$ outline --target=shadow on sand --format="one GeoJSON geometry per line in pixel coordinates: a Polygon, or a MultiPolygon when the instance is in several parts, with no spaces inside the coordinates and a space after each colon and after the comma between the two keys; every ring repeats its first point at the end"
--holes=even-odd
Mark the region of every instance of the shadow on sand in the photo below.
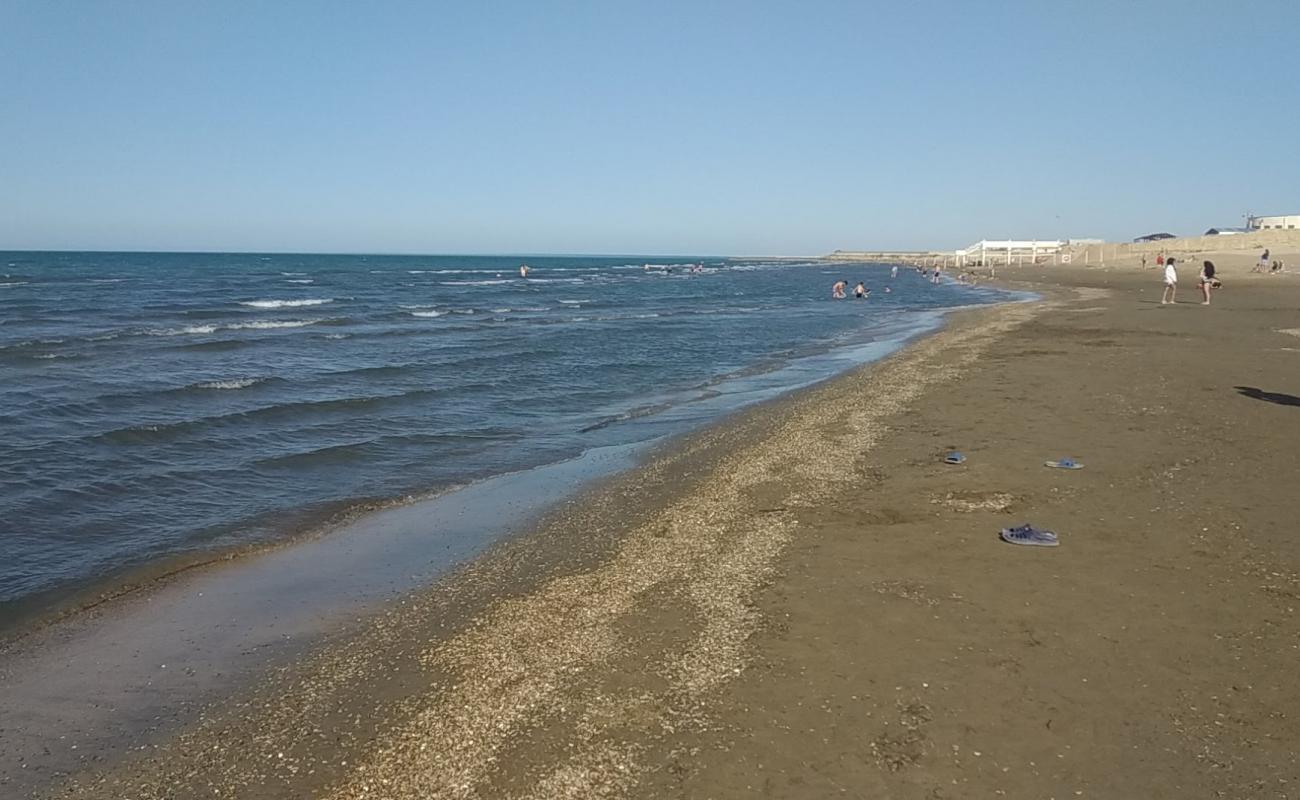
{"type": "Polygon", "coordinates": [[[1242,386],[1235,387],[1239,394],[1253,399],[1265,401],[1281,405],[1300,407],[1300,397],[1289,394],[1272,392],[1267,392],[1254,387],[1242,386]]]}

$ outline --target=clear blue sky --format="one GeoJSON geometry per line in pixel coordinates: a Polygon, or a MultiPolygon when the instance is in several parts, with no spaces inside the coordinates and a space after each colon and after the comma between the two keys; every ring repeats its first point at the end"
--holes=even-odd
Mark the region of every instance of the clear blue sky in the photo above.
{"type": "Polygon", "coordinates": [[[520,252],[605,253],[806,254],[853,247],[956,247],[983,237],[1102,237],[1122,239],[1155,231],[1198,233],[1208,226],[1241,224],[1242,212],[1300,213],[1300,10],[1298,2],[799,2],[253,2],[0,0],[0,248],[460,253],[520,252]]]}

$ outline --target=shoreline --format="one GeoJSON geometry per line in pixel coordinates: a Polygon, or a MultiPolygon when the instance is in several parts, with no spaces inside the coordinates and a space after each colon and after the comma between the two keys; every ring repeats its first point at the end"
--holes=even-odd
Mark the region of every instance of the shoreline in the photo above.
{"type": "MultiPolygon", "coordinates": [[[[129,562],[0,604],[0,647],[107,603],[159,588],[186,574],[260,556],[335,533],[368,514],[431,500],[512,472],[546,468],[581,456],[588,450],[611,445],[597,440],[580,450],[553,461],[476,476],[466,481],[406,491],[392,496],[366,496],[336,500],[277,513],[275,519],[247,521],[250,526],[267,528],[267,535],[226,544],[198,544],[137,562],[129,562]]],[[[679,399],[655,416],[675,419],[675,429],[665,434],[673,439],[717,422],[752,405],[802,389],[881,358],[917,338],[942,328],[944,316],[968,305],[947,309],[905,309],[901,312],[934,317],[935,323],[890,323],[899,329],[889,331],[883,340],[828,346],[825,350],[797,355],[776,369],[745,367],[706,386],[682,388],[679,399]],[[853,353],[878,352],[860,357],[862,363],[834,364],[853,361],[853,353]]],[[[664,433],[649,431],[611,443],[615,446],[664,438],[664,433]]],[[[630,420],[619,417],[596,419],[579,433],[587,433],[630,420]]]]}
{"type": "MultiPolygon", "coordinates": [[[[757,396],[699,427],[626,445],[594,448],[573,459],[484,479],[446,491],[347,508],[302,534],[282,541],[242,546],[218,553],[148,565],[103,588],[84,590],[75,600],[30,616],[6,628],[0,647],[0,670],[14,677],[11,686],[22,687],[21,674],[42,675],[48,671],[32,666],[50,658],[49,647],[58,641],[58,657],[71,663],[93,661],[96,667],[59,672],[53,687],[29,685],[31,697],[9,709],[11,718],[27,718],[26,745],[6,747],[15,759],[61,727],[71,726],[83,733],[75,759],[49,759],[42,769],[67,770],[87,757],[111,760],[108,749],[121,750],[121,741],[149,744],[194,720],[206,704],[261,682],[268,669],[280,669],[335,638],[347,638],[359,622],[415,593],[435,591],[461,571],[474,572],[473,558],[493,558],[517,536],[572,506],[571,491],[578,497],[599,495],[605,485],[622,480],[638,481],[639,463],[692,449],[692,437],[789,402],[804,393],[874,365],[937,333],[952,315],[995,306],[975,305],[934,313],[939,326],[924,325],[901,337],[829,352],[816,359],[844,359],[866,350],[885,348],[887,354],[830,375],[786,386],[753,389],[757,396]],[[391,557],[380,580],[392,584],[357,600],[358,587],[351,577],[330,583],[330,590],[343,590],[345,599],[330,599],[319,592],[303,597],[273,585],[282,580],[297,585],[321,564],[340,561],[328,552],[343,552],[386,516],[404,518],[406,536],[429,527],[428,511],[442,504],[461,509],[441,517],[454,527],[452,516],[486,517],[480,528],[493,527],[474,547],[417,580],[394,579],[398,572],[409,572],[406,559],[391,557]],[[88,717],[69,707],[39,726],[31,715],[51,692],[74,695],[89,688],[106,698],[100,705],[128,705],[130,693],[148,687],[149,697],[168,696],[141,704],[129,714],[97,712],[88,717]],[[631,453],[614,466],[586,472],[566,489],[496,488],[496,484],[523,481],[546,487],[549,475],[615,451],[631,453]],[[167,634],[192,642],[211,621],[251,616],[264,622],[234,625],[241,633],[226,632],[200,648],[169,643],[167,634]],[[458,505],[468,496],[529,496],[512,520],[483,510],[491,500],[480,500],[474,511],[458,505]],[[257,653],[236,659],[220,652],[257,653]],[[141,657],[158,665],[146,668],[137,663],[141,657]],[[108,685],[94,675],[113,674],[108,685]]],[[[20,774],[11,766],[0,770],[0,785],[20,774]]],[[[429,555],[427,544],[413,551],[417,561],[429,555]]]]}
{"type": "MultiPolygon", "coordinates": [[[[415,592],[354,635],[366,642],[350,641],[354,634],[343,634],[324,648],[270,677],[275,689],[265,685],[251,690],[254,696],[295,697],[316,696],[311,705],[329,705],[318,698],[322,682],[340,692],[332,676],[356,676],[358,670],[373,670],[391,681],[393,672],[406,673],[406,681],[424,670],[411,661],[409,644],[397,649],[374,642],[375,631],[382,631],[383,642],[407,642],[428,634],[419,631],[437,630],[439,639],[472,622],[476,613],[486,611],[533,587],[543,588],[557,576],[597,565],[628,544],[630,521],[652,519],[676,497],[693,492],[692,478],[714,471],[736,451],[764,441],[774,418],[789,420],[821,394],[830,391],[843,392],[846,385],[864,380],[883,366],[907,360],[916,348],[928,347],[937,337],[954,336],[973,315],[993,315],[996,309],[1025,309],[1025,304],[1007,304],[957,313],[961,320],[890,357],[755,408],[746,409],[715,425],[684,437],[674,446],[658,453],[632,473],[625,473],[560,509],[533,535],[500,543],[491,556],[468,563],[433,592],[415,592]],[[357,652],[389,652],[380,664],[343,664],[357,652]],[[407,660],[406,668],[391,666],[407,660]],[[659,499],[647,504],[646,495],[659,499]]],[[[198,728],[182,729],[179,737],[159,743],[160,748],[175,746],[188,750],[187,736],[205,737],[211,726],[284,725],[285,733],[298,723],[278,722],[261,715],[254,719],[215,721],[210,716],[198,720],[198,728]]],[[[235,703],[237,707],[262,706],[266,701],[249,700],[235,703]]],[[[373,718],[401,717],[402,711],[394,709],[373,718]]],[[[773,509],[773,517],[785,515],[785,510],[773,509]]],[[[347,706],[352,700],[334,697],[347,706]]]]}

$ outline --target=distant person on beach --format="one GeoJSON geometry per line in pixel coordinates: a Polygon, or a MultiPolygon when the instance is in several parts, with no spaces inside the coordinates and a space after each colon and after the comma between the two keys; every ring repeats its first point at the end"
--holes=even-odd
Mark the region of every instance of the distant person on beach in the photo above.
{"type": "Polygon", "coordinates": [[[1259,258],[1258,266],[1258,270],[1262,272],[1269,272],[1270,249],[1265,249],[1259,258]]]}
{"type": "Polygon", "coordinates": [[[1162,304],[1176,304],[1176,299],[1177,273],[1175,267],[1175,259],[1171,257],[1164,261],[1164,276],[1165,288],[1162,297],[1162,304]]]}
{"type": "Polygon", "coordinates": [[[940,284],[941,268],[936,266],[933,272],[933,275],[931,281],[934,284],[940,284]]]}
{"type": "Polygon", "coordinates": [[[863,282],[859,282],[854,289],[854,295],[856,299],[865,299],[869,294],[869,290],[866,289],[863,282]]]}
{"type": "Polygon", "coordinates": [[[1203,305],[1210,305],[1211,290],[1216,283],[1215,276],[1216,268],[1212,261],[1204,260],[1199,277],[1199,286],[1203,295],[1203,305]]]}
{"type": "Polygon", "coordinates": [[[1147,259],[1144,253],[1141,257],[1141,268],[1144,269],[1147,267],[1147,259]]]}
{"type": "Polygon", "coordinates": [[[891,267],[891,273],[890,275],[891,279],[896,279],[898,274],[898,267],[899,266],[895,265],[891,267]]]}
{"type": "Polygon", "coordinates": [[[846,295],[847,282],[841,279],[835,282],[832,287],[832,299],[845,299],[846,295]]]}
{"type": "Polygon", "coordinates": [[[1165,262],[1165,258],[1163,252],[1157,254],[1155,262],[1156,266],[1162,266],[1165,262]]]}

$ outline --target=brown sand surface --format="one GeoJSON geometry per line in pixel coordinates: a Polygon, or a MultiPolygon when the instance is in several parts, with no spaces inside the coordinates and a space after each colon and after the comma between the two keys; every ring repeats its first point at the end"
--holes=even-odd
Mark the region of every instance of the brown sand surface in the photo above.
{"type": "Polygon", "coordinates": [[[509,797],[874,797],[891,798],[1038,797],[1300,798],[1300,543],[1296,523],[1294,443],[1300,424],[1300,287],[1288,279],[1235,282],[1210,305],[1159,306],[1159,282],[1137,270],[1023,269],[998,274],[1045,287],[1048,301],[969,312],[893,359],[719,425],[558,511],[536,535],[513,541],[433,591],[415,594],[372,623],[205,715],[192,729],[109,770],[80,774],[52,794],[68,797],[509,797]],[[1060,548],[1017,548],[998,541],[998,528],[1027,521],[1059,531],[1060,548]],[[1076,473],[1046,469],[1042,461],[1066,454],[1088,464],[1076,473]],[[962,467],[939,463],[949,447],[968,454],[962,467]]]}

